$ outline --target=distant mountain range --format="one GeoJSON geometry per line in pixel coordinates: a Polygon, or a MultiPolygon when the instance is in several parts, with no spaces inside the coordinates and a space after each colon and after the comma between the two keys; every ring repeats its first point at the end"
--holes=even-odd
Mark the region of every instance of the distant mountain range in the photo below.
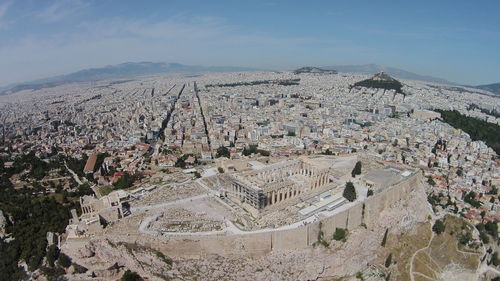
{"type": "Polygon", "coordinates": [[[376,73],[384,72],[396,78],[414,80],[430,82],[446,84],[451,85],[456,85],[456,83],[451,82],[444,79],[416,74],[411,72],[396,68],[384,66],[373,64],[367,64],[363,65],[347,65],[325,66],[320,68],[327,69],[333,69],[339,72],[354,73],[372,75],[376,73]]]}
{"type": "MultiPolygon", "coordinates": [[[[137,76],[146,75],[178,73],[191,74],[197,74],[211,72],[233,72],[256,71],[269,71],[269,70],[245,67],[223,66],[209,66],[187,65],[176,63],[154,62],[129,62],[120,64],[87,69],[68,74],[22,83],[13,84],[0,88],[0,94],[8,94],[29,89],[34,90],[51,87],[71,82],[82,82],[109,79],[116,79],[129,78],[137,76]]],[[[384,72],[398,78],[431,82],[453,85],[458,85],[444,79],[412,73],[401,69],[373,64],[368,64],[364,65],[342,65],[318,67],[305,67],[295,70],[296,73],[326,73],[333,74],[337,72],[343,72],[373,75],[375,73],[384,72]]],[[[475,88],[489,91],[500,96],[500,83],[487,85],[471,86],[475,88]]]]}
{"type": "Polygon", "coordinates": [[[500,83],[493,83],[495,84],[491,84],[475,86],[473,87],[479,89],[489,91],[496,94],[496,95],[500,95],[500,83]]]}
{"type": "Polygon", "coordinates": [[[260,69],[244,67],[222,66],[208,66],[186,65],[175,63],[153,62],[129,62],[116,65],[111,65],[99,68],[91,68],[64,75],[46,78],[24,83],[20,83],[7,86],[0,90],[0,94],[7,94],[17,92],[23,90],[30,89],[34,90],[44,88],[52,87],[66,83],[73,82],[80,82],[109,79],[128,78],[144,75],[164,74],[175,73],[196,74],[210,72],[232,72],[255,71],[259,71],[260,69]]]}

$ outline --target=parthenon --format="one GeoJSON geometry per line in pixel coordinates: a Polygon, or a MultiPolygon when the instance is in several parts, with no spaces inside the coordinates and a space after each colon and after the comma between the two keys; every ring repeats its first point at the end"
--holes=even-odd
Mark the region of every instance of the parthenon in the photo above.
{"type": "Polygon", "coordinates": [[[231,184],[228,191],[228,198],[238,203],[246,203],[258,210],[287,201],[298,196],[322,189],[330,183],[329,172],[329,168],[320,163],[314,161],[304,157],[291,160],[285,161],[270,165],[258,170],[253,170],[231,175],[231,184]]]}

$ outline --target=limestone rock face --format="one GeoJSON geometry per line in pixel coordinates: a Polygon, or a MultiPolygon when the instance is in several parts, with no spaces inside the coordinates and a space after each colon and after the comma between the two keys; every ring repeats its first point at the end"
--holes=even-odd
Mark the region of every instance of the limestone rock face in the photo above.
{"type": "Polygon", "coordinates": [[[124,271],[128,269],[152,280],[160,280],[159,276],[167,276],[167,272],[171,269],[171,260],[166,256],[148,247],[139,244],[123,242],[116,243],[106,239],[91,240],[83,244],[74,243],[73,245],[66,243],[62,250],[66,254],[71,257],[73,261],[91,270],[95,276],[109,280],[116,280],[124,271]]]}

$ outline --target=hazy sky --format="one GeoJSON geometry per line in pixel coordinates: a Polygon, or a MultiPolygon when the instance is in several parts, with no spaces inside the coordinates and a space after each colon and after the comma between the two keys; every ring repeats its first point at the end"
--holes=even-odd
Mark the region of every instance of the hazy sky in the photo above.
{"type": "Polygon", "coordinates": [[[500,82],[500,0],[484,1],[441,0],[423,1],[355,1],[285,0],[281,1],[233,0],[222,1],[208,0],[193,1],[187,0],[142,1],[104,0],[87,1],[83,0],[0,0],[0,85],[57,75],[88,68],[131,61],[161,61],[187,64],[244,66],[284,70],[306,65],[321,66],[340,64],[362,64],[373,63],[396,67],[421,74],[435,76],[465,84],[480,84],[500,82]]]}

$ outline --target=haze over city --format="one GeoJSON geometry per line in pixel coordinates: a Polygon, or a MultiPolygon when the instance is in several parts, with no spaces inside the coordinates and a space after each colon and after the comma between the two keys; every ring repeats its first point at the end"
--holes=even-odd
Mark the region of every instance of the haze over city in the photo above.
{"type": "Polygon", "coordinates": [[[58,75],[83,69],[133,61],[177,62],[190,65],[241,66],[273,70],[288,70],[302,66],[350,65],[374,63],[399,68],[420,74],[438,77],[464,85],[495,84],[500,76],[498,47],[500,43],[498,14],[500,7],[499,1],[482,1],[478,4],[471,1],[363,1],[354,3],[349,1],[144,1],[95,1],[73,0],[39,1],[11,1],[1,0],[0,5],[0,62],[0,86],[58,75]]]}

